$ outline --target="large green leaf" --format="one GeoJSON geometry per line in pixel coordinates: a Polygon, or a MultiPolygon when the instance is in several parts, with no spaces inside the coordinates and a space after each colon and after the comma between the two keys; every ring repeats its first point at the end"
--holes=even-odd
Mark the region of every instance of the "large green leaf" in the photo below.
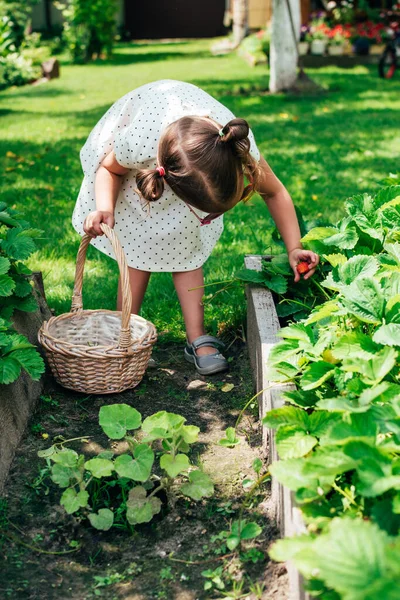
{"type": "Polygon", "coordinates": [[[378,430],[374,415],[367,413],[344,415],[342,420],[333,423],[330,429],[321,437],[320,442],[321,445],[342,445],[355,439],[375,440],[378,430]]]}
{"type": "Polygon", "coordinates": [[[55,453],[51,455],[51,459],[52,459],[54,463],[59,464],[65,467],[74,468],[77,466],[79,457],[78,453],[70,449],[66,449],[62,448],[64,449],[59,450],[55,453]]]}
{"type": "Polygon", "coordinates": [[[26,278],[22,277],[15,276],[14,278],[16,285],[14,291],[15,295],[19,297],[23,298],[27,296],[32,293],[32,287],[30,283],[26,278]]]}
{"type": "Polygon", "coordinates": [[[182,485],[180,489],[183,494],[197,501],[204,497],[211,497],[214,492],[214,485],[212,481],[208,475],[199,470],[189,472],[189,482],[182,485]]]}
{"type": "Polygon", "coordinates": [[[0,275],[3,275],[7,273],[10,267],[10,261],[5,257],[0,256],[0,275]]]}
{"type": "Polygon", "coordinates": [[[356,462],[339,447],[318,447],[305,462],[304,467],[304,473],[309,476],[316,476],[320,475],[337,477],[339,475],[347,471],[353,470],[356,466],[356,462]]]}
{"type": "MultiPolygon", "coordinates": [[[[337,518],[331,522],[328,535],[318,537],[313,549],[318,557],[316,567],[319,571],[318,577],[323,579],[327,585],[339,592],[344,600],[365,600],[366,594],[371,586],[382,581],[392,580],[392,592],[397,589],[400,576],[400,557],[399,544],[395,548],[392,539],[375,524],[361,519],[337,518]]],[[[376,595],[375,599],[383,598],[387,600],[387,596],[376,595]]]]}
{"type": "Polygon", "coordinates": [[[264,425],[273,429],[277,428],[281,425],[295,425],[299,430],[307,431],[309,427],[309,417],[306,411],[292,406],[283,406],[283,407],[269,411],[263,419],[263,423],[264,425]]]}
{"type": "Polygon", "coordinates": [[[306,472],[307,459],[301,458],[288,459],[276,461],[271,464],[269,470],[272,476],[285,486],[294,491],[304,488],[317,488],[324,485],[328,486],[332,484],[335,478],[327,473],[321,473],[316,469],[312,472],[306,472]]]}
{"type": "Polygon", "coordinates": [[[283,327],[279,332],[279,336],[284,338],[287,340],[295,340],[314,343],[315,339],[313,329],[309,326],[302,323],[294,323],[287,327],[283,327]]]}
{"type": "Polygon", "coordinates": [[[249,269],[241,269],[235,273],[235,277],[240,280],[245,282],[257,284],[264,285],[267,278],[266,274],[261,271],[257,271],[249,269]]]}
{"type": "Polygon", "coordinates": [[[299,344],[298,340],[284,340],[274,345],[270,352],[268,356],[268,364],[271,365],[278,363],[282,361],[286,361],[296,354],[299,350],[299,344]]]}
{"type": "Polygon", "coordinates": [[[376,258],[370,256],[359,255],[351,257],[346,263],[338,267],[338,274],[342,283],[349,285],[357,278],[372,277],[377,271],[379,266],[376,258]]]}
{"type": "Polygon", "coordinates": [[[198,439],[198,435],[200,431],[200,428],[196,426],[190,425],[184,425],[181,430],[180,433],[183,439],[187,444],[191,444],[196,442],[198,439]]]}
{"type": "Polygon", "coordinates": [[[94,477],[98,478],[107,477],[111,475],[114,470],[114,464],[111,460],[100,458],[94,458],[85,462],[85,468],[91,472],[94,477]]]}
{"type": "Polygon", "coordinates": [[[112,527],[114,520],[114,513],[110,509],[102,508],[96,513],[89,513],[88,518],[92,526],[99,530],[108,531],[112,527]]]}
{"type": "Polygon", "coordinates": [[[326,410],[316,410],[309,415],[309,425],[308,429],[309,433],[318,437],[319,438],[327,432],[333,425],[335,423],[340,421],[341,417],[337,414],[333,414],[326,410]]]}
{"type": "Polygon", "coordinates": [[[177,430],[185,423],[186,419],[180,415],[174,413],[170,413],[166,411],[160,411],[148,417],[143,421],[142,428],[146,433],[150,433],[153,429],[157,429],[164,430],[170,432],[177,430]]]}
{"type": "Polygon", "coordinates": [[[20,364],[10,356],[0,356],[0,384],[9,384],[15,381],[19,377],[21,370],[20,364]]]}
{"type": "Polygon", "coordinates": [[[135,460],[133,460],[131,456],[124,454],[116,458],[114,465],[116,471],[120,477],[126,477],[136,481],[146,482],[150,476],[154,460],[154,451],[146,444],[139,444],[134,450],[133,456],[135,460]]]}
{"type": "Polygon", "coordinates": [[[396,262],[400,265],[400,243],[396,242],[397,243],[388,243],[384,245],[384,248],[392,258],[394,258],[396,262]]]}
{"type": "Polygon", "coordinates": [[[329,237],[337,233],[337,229],[334,227],[315,227],[308,232],[300,241],[308,248],[320,254],[324,254],[326,251],[325,240],[329,237]]]}
{"type": "Polygon", "coordinates": [[[112,439],[121,439],[126,435],[127,431],[139,428],[141,424],[141,415],[136,409],[126,404],[118,404],[102,406],[99,413],[99,423],[106,435],[112,439]]]}
{"type": "Polygon", "coordinates": [[[334,375],[335,371],[335,367],[330,363],[323,361],[318,361],[311,364],[306,370],[300,380],[300,384],[301,388],[305,390],[309,390],[317,388],[334,375]]]}
{"type": "Polygon", "coordinates": [[[400,295],[396,295],[389,300],[386,305],[385,314],[385,323],[400,323],[400,295]]]}
{"type": "Polygon", "coordinates": [[[302,573],[309,577],[316,577],[338,593],[343,600],[398,600],[398,582],[400,575],[400,544],[371,522],[347,517],[333,519],[327,532],[315,538],[306,535],[282,540],[274,544],[269,556],[278,561],[291,560],[302,573]]]}
{"type": "Polygon", "coordinates": [[[41,375],[45,372],[45,366],[44,362],[42,358],[35,348],[27,348],[25,349],[20,349],[13,351],[10,355],[13,359],[17,361],[26,372],[30,375],[33,380],[39,380],[41,375]]]}
{"type": "Polygon", "coordinates": [[[52,481],[62,488],[66,488],[69,487],[70,483],[76,479],[74,470],[72,468],[64,466],[61,464],[53,464],[51,470],[51,477],[52,481]]]}
{"type": "Polygon", "coordinates": [[[373,208],[383,210],[394,201],[396,203],[400,202],[400,185],[394,185],[392,186],[388,186],[383,188],[378,192],[373,200],[373,208]]]}
{"type": "Polygon", "coordinates": [[[325,239],[324,242],[326,246],[335,246],[341,249],[350,249],[354,248],[358,241],[359,237],[356,230],[352,227],[348,227],[343,231],[339,231],[333,235],[330,236],[325,239]]]}
{"type": "Polygon", "coordinates": [[[400,323],[388,323],[390,324],[383,325],[378,329],[375,332],[373,336],[373,340],[377,343],[390,346],[400,346],[400,323]]]}
{"type": "Polygon", "coordinates": [[[0,296],[2,297],[6,297],[11,295],[16,286],[15,282],[10,276],[6,274],[2,274],[1,276],[0,274],[0,296]]]}
{"type": "Polygon", "coordinates": [[[317,558],[313,548],[313,537],[303,534],[305,535],[289,537],[279,540],[273,544],[269,551],[270,556],[274,561],[281,562],[292,560],[301,573],[307,577],[315,577],[316,566],[315,566],[317,558]]]}
{"type": "Polygon", "coordinates": [[[89,499],[89,495],[87,491],[81,491],[77,493],[74,488],[67,488],[63,493],[60,500],[60,504],[63,506],[68,514],[72,514],[76,512],[81,508],[83,508],[87,506],[89,499]]]}
{"type": "Polygon", "coordinates": [[[354,460],[356,464],[358,479],[357,489],[365,497],[374,497],[379,496],[391,489],[400,489],[400,475],[392,475],[392,461],[390,457],[379,449],[360,440],[347,443],[344,448],[344,452],[354,460]]]}
{"type": "Polygon", "coordinates": [[[282,393],[282,398],[286,401],[290,403],[304,408],[308,408],[316,405],[319,399],[319,398],[314,391],[306,391],[299,389],[296,390],[282,393]]]}
{"type": "Polygon", "coordinates": [[[267,377],[270,381],[279,382],[288,382],[292,380],[297,374],[300,369],[296,366],[286,361],[281,361],[268,367],[267,373],[267,377]]]}
{"type": "Polygon", "coordinates": [[[350,333],[346,333],[342,335],[332,349],[332,353],[336,359],[358,358],[365,360],[373,359],[376,353],[380,350],[380,346],[372,340],[370,336],[359,332],[352,332],[350,333]]]}
{"type": "Polygon", "coordinates": [[[299,430],[295,425],[281,425],[278,429],[275,436],[278,453],[281,459],[286,459],[302,457],[309,453],[318,442],[317,438],[311,435],[307,434],[307,432],[299,430]]]}
{"type": "Polygon", "coordinates": [[[342,365],[343,370],[362,374],[360,379],[369,385],[377,385],[393,368],[395,366],[398,354],[396,350],[386,345],[383,349],[376,353],[373,359],[367,360],[360,358],[354,358],[344,359],[342,365]]]}
{"type": "Polygon", "coordinates": [[[36,247],[33,240],[26,231],[20,228],[14,228],[7,231],[6,239],[1,240],[0,244],[6,255],[11,258],[17,260],[25,260],[35,251],[36,247]]]}
{"type": "Polygon", "coordinates": [[[339,311],[339,307],[336,299],[331,301],[328,301],[323,304],[311,312],[310,315],[305,322],[308,325],[318,322],[322,320],[330,317],[335,314],[339,311]]]}
{"type": "Polygon", "coordinates": [[[348,310],[363,322],[377,324],[382,321],[384,310],[384,298],[380,286],[374,279],[366,277],[362,279],[358,279],[350,285],[343,289],[343,294],[342,303],[348,310]]]}
{"type": "Polygon", "coordinates": [[[187,471],[190,466],[190,462],[186,454],[177,454],[175,457],[170,454],[163,454],[160,459],[160,464],[161,468],[165,470],[169,476],[173,478],[183,471],[187,471]]]}
{"type": "Polygon", "coordinates": [[[133,525],[150,522],[154,515],[160,512],[162,504],[160,499],[156,497],[148,497],[145,488],[141,486],[137,486],[130,491],[127,503],[127,512],[126,514],[128,522],[133,525]]]}

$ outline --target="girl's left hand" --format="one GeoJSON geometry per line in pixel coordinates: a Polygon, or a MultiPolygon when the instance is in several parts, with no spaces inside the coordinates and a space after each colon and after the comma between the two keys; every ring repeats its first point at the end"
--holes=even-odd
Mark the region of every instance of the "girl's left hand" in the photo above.
{"type": "Polygon", "coordinates": [[[297,282],[301,280],[300,274],[297,270],[298,263],[302,262],[306,262],[309,264],[309,268],[308,272],[304,275],[304,279],[307,279],[313,275],[315,271],[315,269],[319,262],[319,256],[315,253],[311,251],[300,248],[295,248],[288,253],[289,262],[295,276],[294,281],[297,282]]]}

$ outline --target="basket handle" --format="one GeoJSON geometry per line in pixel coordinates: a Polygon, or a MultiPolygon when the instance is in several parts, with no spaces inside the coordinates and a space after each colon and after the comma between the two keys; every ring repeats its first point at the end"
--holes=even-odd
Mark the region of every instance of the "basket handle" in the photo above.
{"type": "MultiPolygon", "coordinates": [[[[111,229],[106,223],[101,223],[100,227],[110,242],[117,260],[121,279],[122,303],[121,331],[118,346],[121,348],[128,348],[132,343],[130,325],[132,298],[129,277],[128,267],[126,261],[125,255],[114,229],[111,229]]],[[[71,312],[75,313],[83,310],[82,293],[83,275],[87,249],[92,239],[87,233],[82,237],[77,256],[76,265],[74,289],[72,299],[71,312]]]]}

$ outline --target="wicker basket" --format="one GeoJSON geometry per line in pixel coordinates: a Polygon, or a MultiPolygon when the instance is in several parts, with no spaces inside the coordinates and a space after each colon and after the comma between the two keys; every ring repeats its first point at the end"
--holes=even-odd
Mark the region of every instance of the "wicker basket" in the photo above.
{"type": "Polygon", "coordinates": [[[123,251],[114,230],[102,223],[101,228],[109,240],[115,253],[120,271],[122,296],[122,312],[103,310],[83,310],[82,299],[83,272],[87,248],[91,240],[90,236],[86,235],[82,238],[77,257],[75,280],[71,311],[44,322],[39,332],[38,338],[45,350],[48,361],[55,379],[63,386],[73,390],[90,394],[106,394],[117,393],[136,386],[140,383],[149,361],[153,346],[157,338],[154,325],[139,316],[130,314],[132,300],[127,263],[123,251]]]}

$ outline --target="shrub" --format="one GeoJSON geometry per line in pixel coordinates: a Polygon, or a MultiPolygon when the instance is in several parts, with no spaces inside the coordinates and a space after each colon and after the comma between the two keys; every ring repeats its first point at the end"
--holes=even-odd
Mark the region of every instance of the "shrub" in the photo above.
{"type": "Polygon", "coordinates": [[[65,20],[64,35],[68,48],[74,62],[81,63],[91,60],[94,56],[99,57],[105,54],[108,58],[111,54],[116,28],[116,13],[117,7],[116,0],[94,0],[89,3],[84,0],[72,0],[68,3],[56,2],[56,6],[62,11],[65,20]]]}
{"type": "MultiPolygon", "coordinates": [[[[31,59],[27,59],[22,55],[14,52],[4,57],[0,57],[0,66],[2,70],[1,76],[3,81],[3,87],[15,85],[18,86],[28,83],[36,79],[38,75],[38,70],[34,67],[31,59]]],[[[1,84],[1,78],[0,80],[0,86],[1,84]]]]}
{"type": "Polygon", "coordinates": [[[38,304],[32,294],[32,287],[29,280],[30,271],[21,261],[27,259],[36,248],[33,238],[42,232],[30,228],[29,223],[23,221],[18,213],[2,202],[0,206],[0,384],[10,384],[18,378],[22,369],[29,373],[33,379],[39,379],[44,370],[44,363],[36,349],[24,336],[17,333],[13,330],[11,319],[16,309],[27,312],[35,312],[38,304]]]}

